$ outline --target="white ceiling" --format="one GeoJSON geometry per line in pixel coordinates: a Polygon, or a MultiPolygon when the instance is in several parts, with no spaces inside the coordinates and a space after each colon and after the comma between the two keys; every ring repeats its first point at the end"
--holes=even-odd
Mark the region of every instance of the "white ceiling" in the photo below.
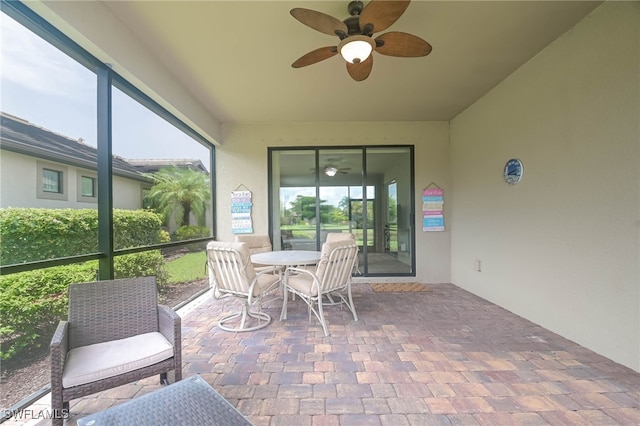
{"type": "Polygon", "coordinates": [[[319,32],[300,23],[289,14],[290,8],[301,7],[316,10],[344,20],[347,16],[347,1],[264,1],[110,1],[104,3],[160,60],[190,93],[220,122],[294,122],[450,120],[487,92],[560,35],[566,32],[600,3],[595,1],[413,1],[403,16],[386,31],[402,31],[414,34],[428,41],[434,48],[429,56],[417,58],[395,58],[374,53],[374,65],[369,79],[356,83],[347,74],[344,61],[338,56],[304,68],[292,69],[291,63],[304,54],[319,47],[336,45],[339,39],[319,32]]]}

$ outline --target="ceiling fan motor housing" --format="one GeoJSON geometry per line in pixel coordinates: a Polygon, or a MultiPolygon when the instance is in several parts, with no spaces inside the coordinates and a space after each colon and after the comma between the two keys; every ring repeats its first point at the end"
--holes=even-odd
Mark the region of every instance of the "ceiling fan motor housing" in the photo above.
{"type": "Polygon", "coordinates": [[[362,11],[364,6],[363,2],[358,0],[353,0],[355,1],[351,1],[348,5],[348,11],[349,15],[354,16],[359,15],[362,11]]]}

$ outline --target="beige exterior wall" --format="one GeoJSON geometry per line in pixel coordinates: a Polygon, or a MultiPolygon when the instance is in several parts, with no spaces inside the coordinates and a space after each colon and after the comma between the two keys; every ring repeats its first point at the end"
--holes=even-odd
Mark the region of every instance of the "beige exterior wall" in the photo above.
{"type": "MultiPolygon", "coordinates": [[[[64,208],[81,209],[85,208],[96,209],[97,203],[78,201],[78,176],[79,170],[75,167],[49,161],[41,161],[66,169],[66,200],[41,199],[37,197],[37,190],[40,184],[38,180],[38,162],[36,158],[4,150],[0,150],[0,169],[3,177],[0,181],[0,208],[15,207],[42,208],[64,208]]],[[[124,209],[142,209],[142,186],[141,182],[116,176],[114,176],[114,195],[113,200],[115,208],[124,209]]]]}
{"type": "Polygon", "coordinates": [[[610,2],[602,5],[570,31],[549,46],[454,120],[451,124],[451,169],[453,193],[451,210],[452,282],[624,365],[640,371],[640,141],[640,48],[640,2],[610,2]],[[524,178],[519,184],[511,188],[502,181],[502,170],[506,161],[514,156],[524,162],[524,178]],[[481,273],[475,270],[475,260],[481,260],[481,273]]]}
{"type": "Polygon", "coordinates": [[[223,125],[224,145],[216,151],[217,209],[217,239],[230,241],[234,238],[231,232],[230,193],[242,184],[252,191],[253,203],[252,218],[255,233],[268,233],[268,199],[267,148],[283,146],[316,146],[409,145],[415,145],[415,175],[416,231],[417,280],[428,283],[450,282],[450,261],[449,228],[444,232],[422,232],[421,211],[421,190],[433,181],[445,190],[445,225],[449,219],[451,208],[446,202],[450,189],[448,168],[449,124],[444,122],[396,122],[390,123],[379,122],[375,123],[333,123],[229,125],[223,125]]]}

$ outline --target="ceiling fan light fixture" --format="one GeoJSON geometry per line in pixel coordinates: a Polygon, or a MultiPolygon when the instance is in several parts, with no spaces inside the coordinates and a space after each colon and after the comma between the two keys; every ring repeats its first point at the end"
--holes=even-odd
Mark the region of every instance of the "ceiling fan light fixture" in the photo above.
{"type": "Polygon", "coordinates": [[[324,172],[326,175],[332,177],[336,175],[338,171],[338,170],[336,167],[332,166],[327,166],[326,168],[325,166],[324,172]]]}
{"type": "Polygon", "coordinates": [[[338,46],[338,50],[343,58],[350,63],[360,63],[365,61],[369,56],[375,47],[375,43],[371,37],[360,35],[354,35],[346,38],[341,41],[338,46]]]}

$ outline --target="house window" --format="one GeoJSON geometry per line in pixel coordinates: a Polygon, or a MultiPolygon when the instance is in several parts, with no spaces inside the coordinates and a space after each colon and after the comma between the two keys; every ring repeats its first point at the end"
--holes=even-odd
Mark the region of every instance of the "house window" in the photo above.
{"type": "Polygon", "coordinates": [[[37,161],[37,186],[37,198],[44,199],[67,201],[67,167],[58,164],[48,163],[41,161],[37,161]]]}
{"type": "Polygon", "coordinates": [[[96,173],[83,171],[78,173],[77,190],[77,198],[79,202],[84,202],[97,203],[97,177],[96,173]]]}
{"type": "Polygon", "coordinates": [[[59,194],[63,192],[62,189],[62,181],[63,175],[61,171],[48,169],[43,169],[43,180],[42,189],[44,192],[55,193],[59,194]]]}
{"type": "Polygon", "coordinates": [[[96,197],[96,190],[95,192],[96,184],[95,186],[96,181],[95,178],[85,176],[81,176],[81,195],[84,197],[96,197]]]}

